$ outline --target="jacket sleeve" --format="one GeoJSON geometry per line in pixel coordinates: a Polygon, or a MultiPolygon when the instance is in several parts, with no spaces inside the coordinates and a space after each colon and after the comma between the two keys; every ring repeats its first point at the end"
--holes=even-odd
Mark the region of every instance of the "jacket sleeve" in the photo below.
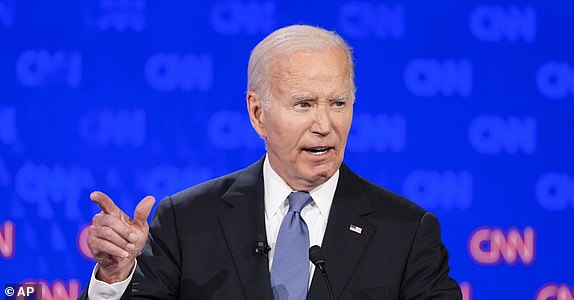
{"type": "Polygon", "coordinates": [[[413,240],[401,286],[401,299],[462,299],[462,295],[458,283],[449,277],[448,253],[441,240],[440,226],[436,217],[432,214],[427,212],[421,219],[416,233],[413,240]]]}

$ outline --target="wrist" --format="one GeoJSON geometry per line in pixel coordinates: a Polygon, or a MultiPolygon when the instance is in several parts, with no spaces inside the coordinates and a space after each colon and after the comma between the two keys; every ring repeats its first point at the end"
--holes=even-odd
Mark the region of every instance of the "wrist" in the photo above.
{"type": "Polygon", "coordinates": [[[100,266],[97,271],[95,278],[106,283],[111,284],[117,283],[125,280],[129,277],[135,264],[135,261],[132,261],[125,264],[120,264],[112,266],[106,267],[100,266]]]}

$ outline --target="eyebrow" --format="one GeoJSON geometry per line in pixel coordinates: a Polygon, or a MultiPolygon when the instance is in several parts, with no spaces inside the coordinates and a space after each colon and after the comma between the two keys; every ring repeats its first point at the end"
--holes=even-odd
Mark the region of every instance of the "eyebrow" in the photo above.
{"type": "Polygon", "coordinates": [[[315,100],[316,98],[309,96],[308,96],[295,95],[291,98],[298,101],[304,101],[315,100]]]}
{"type": "MultiPolygon", "coordinates": [[[[317,97],[296,95],[291,98],[298,101],[310,101],[317,100],[317,97]]],[[[328,99],[328,101],[338,101],[345,100],[351,98],[347,95],[341,95],[341,96],[333,98],[328,99]]]]}
{"type": "Polygon", "coordinates": [[[351,98],[347,95],[343,95],[336,98],[332,99],[329,100],[333,101],[337,101],[344,100],[351,98]]]}

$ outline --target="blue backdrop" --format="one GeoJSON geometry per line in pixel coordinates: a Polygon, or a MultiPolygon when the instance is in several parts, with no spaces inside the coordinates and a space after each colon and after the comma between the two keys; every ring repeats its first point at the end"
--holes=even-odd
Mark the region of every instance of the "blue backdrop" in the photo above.
{"type": "Polygon", "coordinates": [[[339,32],[355,49],[357,90],[354,121],[345,160],[349,166],[364,177],[405,196],[434,212],[441,221],[444,241],[450,251],[452,274],[461,284],[466,299],[572,299],[574,292],[573,226],[574,222],[574,1],[548,1],[306,1],[149,1],[145,0],[33,1],[0,0],[0,283],[40,282],[45,286],[43,299],[72,299],[87,283],[94,263],[87,252],[85,229],[98,209],[87,197],[92,190],[103,190],[130,214],[139,200],[149,194],[160,198],[197,183],[247,166],[265,154],[263,144],[249,124],[245,107],[246,67],[250,50],[266,35],[277,28],[294,23],[317,25],[339,32]]]}

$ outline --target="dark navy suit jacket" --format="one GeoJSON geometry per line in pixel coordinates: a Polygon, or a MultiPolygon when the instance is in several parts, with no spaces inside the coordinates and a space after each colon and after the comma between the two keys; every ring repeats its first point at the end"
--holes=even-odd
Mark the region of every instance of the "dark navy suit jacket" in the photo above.
{"type": "MultiPolygon", "coordinates": [[[[268,261],[266,257],[253,254],[253,243],[266,234],[264,210],[263,158],[246,169],[218,178],[180,192],[161,201],[150,225],[150,234],[142,254],[138,258],[138,263],[134,277],[122,298],[155,299],[272,299],[268,261]]],[[[408,200],[367,181],[359,177],[343,164],[333,201],[322,246],[327,259],[326,268],[336,299],[462,299],[458,284],[449,277],[448,254],[441,241],[439,224],[435,216],[408,200]],[[361,233],[349,229],[351,225],[361,228],[361,233]]],[[[307,299],[330,299],[327,287],[320,273],[315,270],[307,299]]],[[[86,298],[86,289],[80,298],[86,298]]]]}

